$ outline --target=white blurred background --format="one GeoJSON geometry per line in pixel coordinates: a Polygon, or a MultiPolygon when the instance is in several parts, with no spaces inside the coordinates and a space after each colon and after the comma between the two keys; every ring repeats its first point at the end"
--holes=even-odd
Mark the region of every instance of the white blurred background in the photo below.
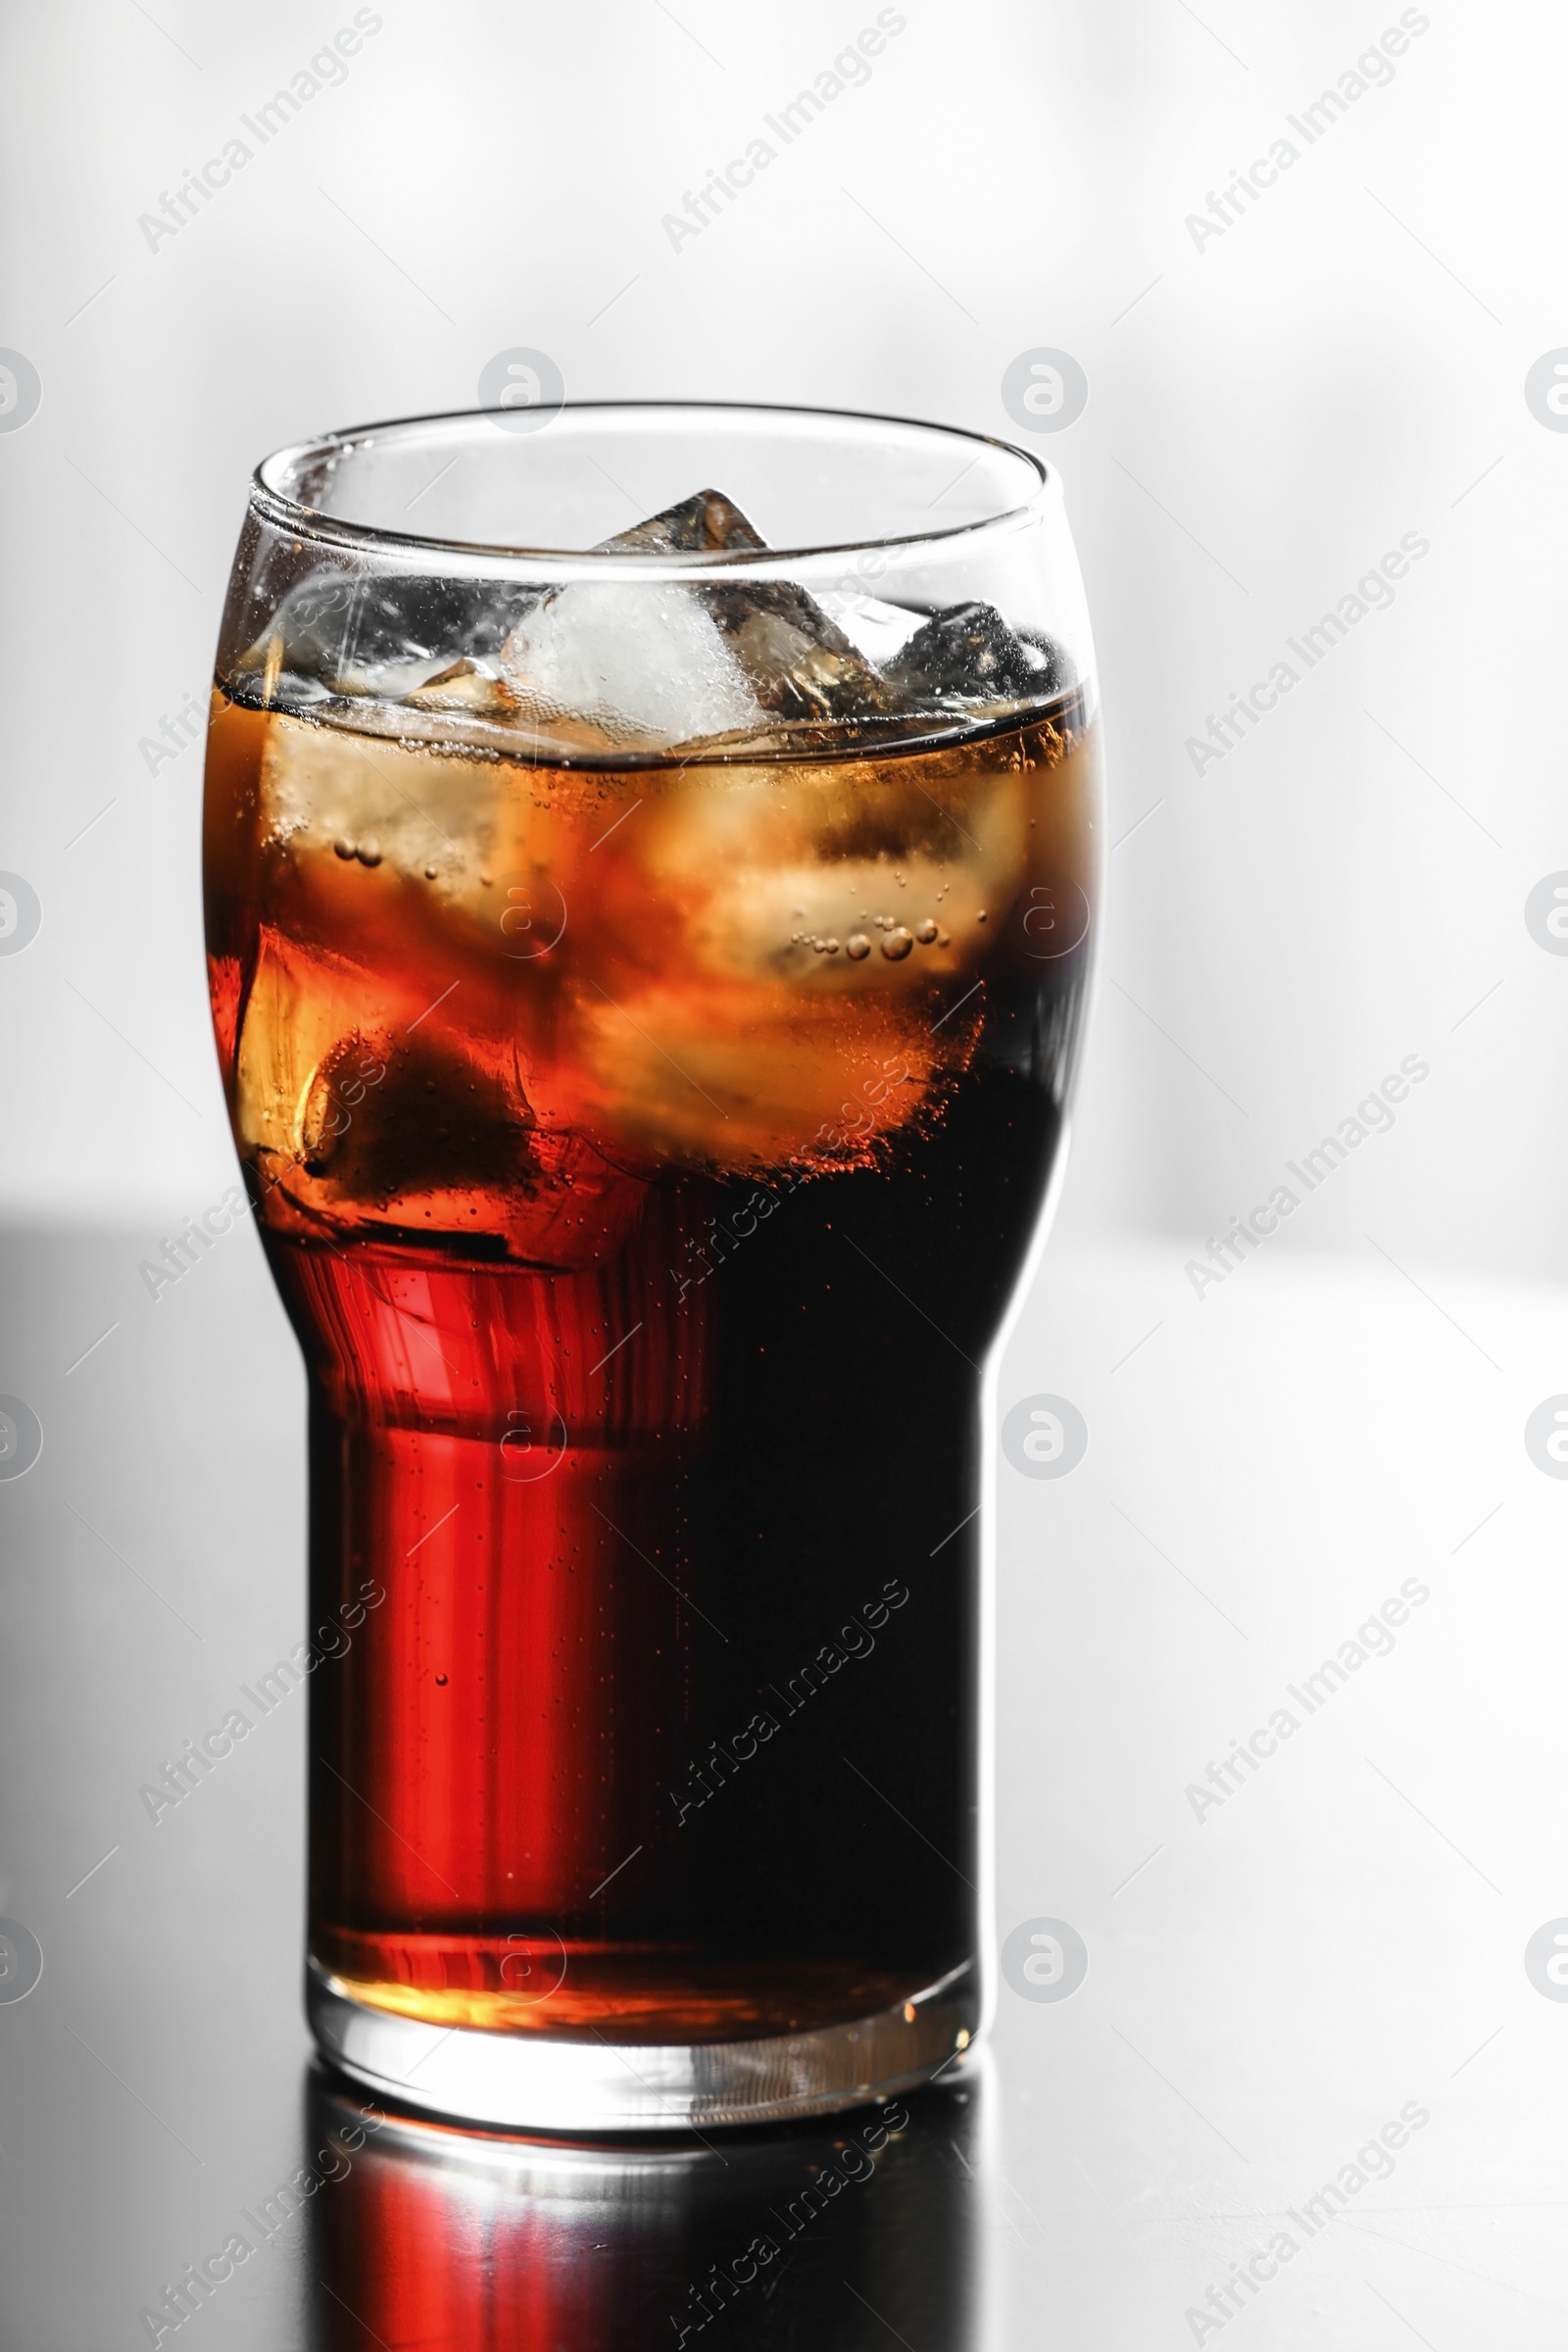
{"type": "Polygon", "coordinates": [[[200,748],[149,767],[141,744],[204,690],[247,478],[261,454],[323,425],[472,404],[484,363],[512,345],[548,351],[574,396],[710,396],[884,409],[1017,435],[1000,382],[1021,351],[1065,348],[1088,373],[1086,413],[1037,445],[1061,467],[1096,618],[1111,751],[1110,890],[1096,1024],[1063,1216],[1068,1238],[1142,1230],[1171,1237],[1171,1267],[1256,1201],[1406,1055],[1432,1075],[1281,1232],[1279,1252],[1337,1247],[1514,1273],[1568,1275],[1555,1174],[1568,1133],[1559,1063],[1568,965],[1526,932],[1526,894],[1568,861],[1560,732],[1565,437],[1526,406],[1526,371],[1568,337],[1556,197],[1568,23],[1539,0],[1404,10],[1405,47],[1311,144],[1290,125],[1402,19],[1391,0],[907,0],[880,57],[717,220],[674,250],[662,222],[879,17],[872,0],[394,0],[361,12],[358,54],[263,147],[239,127],[356,20],[348,0],[242,9],[223,0],[64,0],[6,19],[0,342],[37,369],[38,412],[0,439],[5,537],[0,865],[32,884],[43,924],[25,953],[0,957],[0,1213],[157,1221],[215,1200],[233,1176],[204,1001],[197,882],[200,748]],[[1258,679],[1406,533],[1431,551],[1239,747],[1197,773],[1186,740],[1258,679]],[[238,134],[254,155],[181,230],[150,245],[140,218],[238,134]],[[1187,219],[1283,136],[1300,157],[1221,233],[1196,238],[1187,219]]]}

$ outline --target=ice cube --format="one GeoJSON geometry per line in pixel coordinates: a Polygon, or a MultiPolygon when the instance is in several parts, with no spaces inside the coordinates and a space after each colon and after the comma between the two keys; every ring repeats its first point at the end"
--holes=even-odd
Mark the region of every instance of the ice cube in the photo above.
{"type": "Polygon", "coordinates": [[[391,1229],[429,1240],[461,1234],[464,1248],[493,1254],[497,1239],[515,1259],[559,1271],[577,1271],[611,1255],[623,1243],[642,1208],[645,1186],[573,1133],[540,1131],[509,1028],[488,1036],[467,1012],[452,1016],[418,1002],[430,979],[415,966],[396,980],[385,969],[289,939],[264,925],[240,1040],[235,1111],[240,1142],[270,1199],[270,1223],[302,1234],[391,1229]]]}
{"type": "MultiPolygon", "coordinates": [[[[692,591],[718,624],[761,710],[773,717],[802,721],[888,718],[953,703],[1038,701],[1070,681],[1070,666],[1052,640],[1011,630],[993,606],[978,602],[952,607],[924,620],[900,606],[844,591],[828,592],[820,602],[797,584],[737,575],[733,582],[707,583],[692,591]]],[[[612,550],[694,553],[762,552],[766,545],[745,514],[724,493],[708,487],[602,544],[612,550]]]]}
{"type": "Polygon", "coordinates": [[[426,751],[276,712],[267,718],[239,710],[227,713],[225,726],[256,724],[264,729],[258,785],[265,837],[302,862],[302,872],[319,877],[330,870],[316,861],[341,841],[353,858],[361,844],[373,838],[386,868],[413,877],[434,860],[455,889],[461,880],[470,891],[496,845],[497,809],[492,763],[426,751]]]}
{"type": "Polygon", "coordinates": [[[724,494],[707,488],[601,544],[606,551],[717,553],[737,550],[761,551],[766,545],[747,516],[724,494]]]}
{"type": "MultiPolygon", "coordinates": [[[[811,596],[795,584],[737,576],[734,583],[707,583],[690,591],[722,631],[729,650],[749,685],[758,710],[790,719],[813,720],[889,714],[898,701],[855,642],[811,596]]],[[[610,551],[694,553],[764,552],[766,544],[746,515],[725,493],[708,487],[602,544],[610,551]]],[[[688,735],[719,731],[700,724],[687,729],[688,735]]]]}
{"type": "Polygon", "coordinates": [[[790,720],[847,719],[891,715],[900,709],[900,697],[813,598],[794,583],[748,580],[742,583],[710,586],[701,591],[763,710],[790,720]]]}
{"type": "Polygon", "coordinates": [[[696,592],[670,583],[584,582],[556,589],[528,613],[500,650],[500,669],[524,717],[547,724],[566,717],[589,723],[612,745],[663,748],[757,725],[762,710],[734,653],[696,592]]]}
{"type": "Polygon", "coordinates": [[[1041,699],[1070,682],[1071,668],[1059,647],[1047,637],[1013,632],[994,607],[979,601],[942,609],[911,636],[883,672],[888,684],[914,705],[955,700],[996,703],[1041,699]]]}
{"type": "MultiPolygon", "coordinates": [[[[987,943],[977,912],[1011,903],[1029,850],[1030,775],[1023,767],[984,757],[942,760],[857,758],[825,762],[730,761],[721,771],[694,766],[643,808],[619,856],[637,871],[632,919],[646,929],[654,906],[678,910],[682,984],[770,988],[785,983],[795,1020],[808,1022],[815,1005],[873,996],[882,1003],[953,977],[972,964],[987,943]],[[908,959],[848,956],[844,943],[863,934],[874,946],[902,925],[919,948],[908,959]]],[[[622,973],[610,992],[624,1003],[622,973]]]]}
{"type": "Polygon", "coordinates": [[[373,694],[393,700],[417,688],[458,660],[490,658],[543,592],[527,583],[414,576],[392,579],[344,574],[308,578],[289,591],[262,638],[241,657],[238,668],[347,694],[373,694]]]}
{"type": "Polygon", "coordinates": [[[419,710],[467,713],[505,722],[516,715],[515,698],[493,662],[465,656],[436,672],[406,695],[405,700],[419,710]]]}
{"type": "Polygon", "coordinates": [[[823,610],[868,660],[884,669],[921,625],[926,616],[906,607],[858,593],[825,590],[819,600],[823,610]]]}

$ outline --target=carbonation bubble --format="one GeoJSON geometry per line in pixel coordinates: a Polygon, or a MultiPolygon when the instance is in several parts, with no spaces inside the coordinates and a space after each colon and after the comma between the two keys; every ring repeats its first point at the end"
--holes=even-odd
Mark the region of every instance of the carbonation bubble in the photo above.
{"type": "Polygon", "coordinates": [[[858,961],[864,959],[870,953],[871,943],[863,933],[858,932],[850,936],[846,944],[846,953],[850,959],[858,961]]]}
{"type": "Polygon", "coordinates": [[[918,924],[913,935],[921,944],[932,944],[938,937],[938,927],[934,919],[928,917],[918,924]]]}
{"type": "Polygon", "coordinates": [[[890,960],[901,960],[910,953],[914,944],[912,934],[905,927],[901,925],[891,930],[884,938],[881,944],[883,956],[890,960]]]}
{"type": "Polygon", "coordinates": [[[381,859],[381,850],[377,839],[373,836],[368,836],[358,845],[356,854],[363,864],[372,868],[378,865],[381,859]]]}
{"type": "Polygon", "coordinates": [[[344,861],[352,860],[357,856],[357,848],[354,841],[346,837],[340,837],[333,842],[334,855],[344,861]]]}

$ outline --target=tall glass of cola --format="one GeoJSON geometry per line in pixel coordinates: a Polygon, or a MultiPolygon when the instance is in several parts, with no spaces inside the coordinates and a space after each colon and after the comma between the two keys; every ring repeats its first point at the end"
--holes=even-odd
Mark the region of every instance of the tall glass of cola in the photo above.
{"type": "Polygon", "coordinates": [[[361,2082],[452,2116],[571,2132],[765,2121],[843,2108],[928,2079],[985,2023],[988,1365],[1031,1264],[1063,1137],[1091,956],[1099,845],[1096,693],[1082,591],[1055,476],[1030,455],[978,435],[884,418],[747,407],[607,404],[426,417],[335,434],[270,458],[255,475],[220,636],[210,736],[205,846],[212,1004],[234,1134],[270,1263],[305,1354],[311,1393],[310,2018],[323,2050],[361,2082]]]}

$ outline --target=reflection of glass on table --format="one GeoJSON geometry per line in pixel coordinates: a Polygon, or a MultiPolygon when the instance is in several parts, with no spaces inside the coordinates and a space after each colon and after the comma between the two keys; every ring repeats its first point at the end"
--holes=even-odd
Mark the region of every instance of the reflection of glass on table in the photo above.
{"type": "Polygon", "coordinates": [[[706,2145],[690,2135],[663,2146],[548,2142],[459,2131],[368,2106],[318,2077],[310,2091],[308,2163],[334,2176],[310,2204],[315,2352],[360,2352],[368,2342],[444,2352],[630,2352],[701,2341],[831,2352],[860,2352],[901,2339],[922,2352],[982,2352],[979,2248],[973,2210],[984,2079],[977,2075],[958,2089],[940,2085],[846,2118],[706,2145]]]}

